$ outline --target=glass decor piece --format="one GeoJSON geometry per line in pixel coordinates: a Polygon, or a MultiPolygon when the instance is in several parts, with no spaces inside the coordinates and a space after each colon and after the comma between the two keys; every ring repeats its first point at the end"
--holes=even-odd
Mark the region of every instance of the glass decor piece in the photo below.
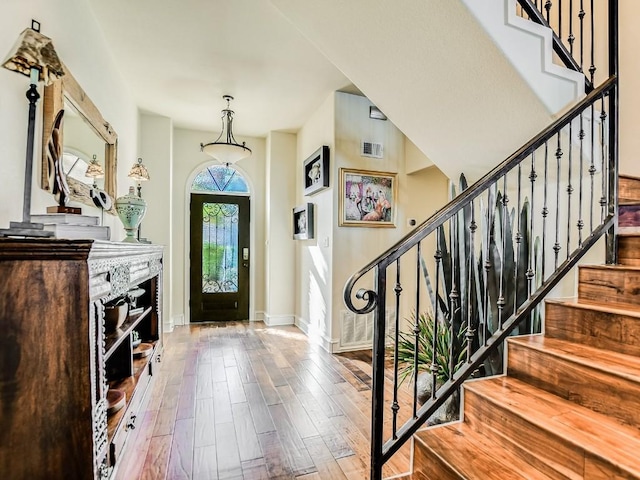
{"type": "Polygon", "coordinates": [[[198,191],[227,192],[240,193],[248,193],[249,189],[245,180],[239,172],[233,168],[222,165],[213,165],[200,172],[192,182],[191,191],[198,191]]]}
{"type": "Polygon", "coordinates": [[[233,293],[238,292],[238,232],[239,208],[238,204],[218,203],[203,203],[202,266],[202,293],[233,293]]]}

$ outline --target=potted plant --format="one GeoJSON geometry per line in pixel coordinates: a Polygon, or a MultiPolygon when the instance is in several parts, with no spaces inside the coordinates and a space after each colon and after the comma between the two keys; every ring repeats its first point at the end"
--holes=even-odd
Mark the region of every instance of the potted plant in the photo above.
{"type": "MultiPolygon", "coordinates": [[[[413,331],[409,332],[399,332],[397,355],[400,368],[399,372],[400,384],[408,378],[414,378],[417,374],[418,392],[417,402],[421,405],[427,401],[431,395],[433,383],[431,368],[434,357],[434,320],[431,312],[424,312],[418,315],[417,324],[418,328],[417,343],[417,362],[415,357],[416,347],[416,335],[413,331]]],[[[452,373],[450,358],[452,348],[451,344],[452,338],[451,329],[444,321],[440,321],[435,344],[435,363],[438,368],[436,375],[436,388],[441,385],[463,365],[465,357],[465,351],[458,346],[462,343],[457,341],[453,348],[454,360],[452,373]]],[[[455,394],[430,419],[429,424],[441,423],[457,419],[459,412],[459,395],[455,394]]],[[[463,338],[465,330],[461,328],[454,336],[459,340],[463,338]]],[[[410,319],[412,324],[416,324],[415,312],[410,319]]]]}

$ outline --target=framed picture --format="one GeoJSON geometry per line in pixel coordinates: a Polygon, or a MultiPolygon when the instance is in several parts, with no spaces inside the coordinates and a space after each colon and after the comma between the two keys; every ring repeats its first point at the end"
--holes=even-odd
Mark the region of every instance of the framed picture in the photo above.
{"type": "Polygon", "coordinates": [[[322,146],[308,158],[304,162],[303,169],[304,195],[309,196],[329,187],[329,146],[322,146]]]}
{"type": "Polygon", "coordinates": [[[380,227],[395,227],[395,220],[397,205],[397,173],[390,173],[340,168],[339,226],[380,227]]]}
{"type": "Polygon", "coordinates": [[[293,208],[293,238],[299,240],[314,239],[314,206],[311,202],[306,204],[293,208]]]}

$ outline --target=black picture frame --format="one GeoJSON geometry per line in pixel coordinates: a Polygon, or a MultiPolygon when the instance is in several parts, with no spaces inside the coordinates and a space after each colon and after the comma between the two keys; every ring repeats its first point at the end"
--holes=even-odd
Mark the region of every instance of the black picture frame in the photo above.
{"type": "Polygon", "coordinates": [[[308,240],[314,238],[314,204],[310,203],[306,203],[293,209],[293,214],[292,218],[293,224],[293,238],[297,240],[308,240]]]}
{"type": "Polygon", "coordinates": [[[304,195],[309,196],[329,187],[329,147],[325,145],[321,147],[305,160],[303,166],[303,175],[304,195]]]}

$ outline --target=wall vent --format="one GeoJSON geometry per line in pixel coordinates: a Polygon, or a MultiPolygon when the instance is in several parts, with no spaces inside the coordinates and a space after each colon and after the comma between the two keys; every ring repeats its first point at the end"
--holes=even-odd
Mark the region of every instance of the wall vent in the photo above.
{"type": "MultiPolygon", "coordinates": [[[[341,324],[340,349],[355,349],[359,348],[364,349],[372,348],[373,342],[373,323],[374,313],[364,314],[357,314],[345,310],[341,312],[341,324]]],[[[388,339],[395,333],[395,329],[393,311],[387,311],[385,322],[385,335],[388,339]]]]}
{"type": "Polygon", "coordinates": [[[361,156],[368,157],[379,158],[383,158],[383,144],[381,143],[370,142],[366,141],[361,141],[361,156]]]}

